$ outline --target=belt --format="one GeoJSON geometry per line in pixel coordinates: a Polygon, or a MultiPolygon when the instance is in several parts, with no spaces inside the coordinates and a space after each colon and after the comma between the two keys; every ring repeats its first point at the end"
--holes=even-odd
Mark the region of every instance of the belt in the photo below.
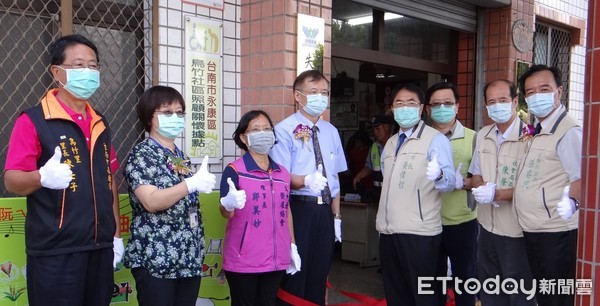
{"type": "Polygon", "coordinates": [[[321,201],[323,203],[319,203],[319,198],[321,198],[316,196],[298,195],[291,195],[291,199],[292,201],[303,202],[311,203],[324,204],[328,204],[330,203],[325,203],[321,201]]]}

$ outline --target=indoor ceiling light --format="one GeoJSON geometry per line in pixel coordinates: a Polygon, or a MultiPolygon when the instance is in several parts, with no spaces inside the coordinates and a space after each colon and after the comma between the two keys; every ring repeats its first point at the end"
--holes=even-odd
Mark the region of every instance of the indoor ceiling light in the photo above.
{"type": "MultiPolygon", "coordinates": [[[[356,25],[360,25],[365,24],[372,23],[372,15],[366,15],[368,16],[363,16],[359,17],[351,18],[348,20],[348,24],[355,26],[356,25]]],[[[389,20],[401,18],[404,16],[398,14],[385,12],[384,16],[384,20],[389,20]]]]}

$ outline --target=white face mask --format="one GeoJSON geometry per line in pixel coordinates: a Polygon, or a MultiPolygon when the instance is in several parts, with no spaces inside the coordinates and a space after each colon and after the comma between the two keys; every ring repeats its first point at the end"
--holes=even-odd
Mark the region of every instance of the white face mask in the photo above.
{"type": "Polygon", "coordinates": [[[495,103],[495,104],[487,106],[486,106],[488,113],[489,116],[494,122],[499,123],[505,123],[511,118],[512,114],[512,103],[495,103]]]}
{"type": "Polygon", "coordinates": [[[256,132],[252,132],[247,134],[248,148],[250,150],[260,154],[267,154],[273,145],[275,140],[275,136],[273,131],[258,131],[256,132]]]}
{"type": "Polygon", "coordinates": [[[548,93],[537,93],[525,98],[529,111],[535,116],[539,118],[543,118],[547,116],[554,108],[554,94],[557,92],[550,92],[548,93]]]}
{"type": "Polygon", "coordinates": [[[302,108],[310,115],[316,117],[321,116],[328,106],[329,100],[328,96],[317,94],[304,95],[303,93],[299,92],[301,94],[305,96],[307,100],[306,105],[302,108]]]}

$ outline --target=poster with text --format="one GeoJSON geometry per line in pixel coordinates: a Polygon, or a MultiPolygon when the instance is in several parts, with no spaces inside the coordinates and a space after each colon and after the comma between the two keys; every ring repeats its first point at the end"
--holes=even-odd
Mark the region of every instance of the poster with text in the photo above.
{"type": "Polygon", "coordinates": [[[211,162],[220,162],[222,155],[222,116],[223,106],[222,95],[223,89],[222,56],[222,24],[205,19],[190,16],[186,16],[185,21],[185,82],[184,86],[186,105],[185,151],[194,163],[201,163],[203,157],[208,156],[211,162]]]}
{"type": "Polygon", "coordinates": [[[324,34],[324,19],[322,18],[302,14],[298,14],[297,45],[297,76],[304,71],[314,69],[321,71],[323,71],[323,56],[324,34]]]}

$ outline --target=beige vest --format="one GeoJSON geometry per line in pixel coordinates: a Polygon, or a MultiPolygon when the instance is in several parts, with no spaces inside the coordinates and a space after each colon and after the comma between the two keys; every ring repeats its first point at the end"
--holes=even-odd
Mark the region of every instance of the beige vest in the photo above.
{"type": "MultiPolygon", "coordinates": [[[[515,187],[517,172],[520,164],[525,153],[525,142],[519,141],[521,130],[525,124],[520,120],[517,121],[507,138],[498,149],[496,131],[496,124],[489,125],[481,129],[477,135],[478,151],[474,154],[479,154],[480,166],[482,177],[485,182],[496,182],[496,189],[510,189],[515,187]]],[[[482,204],[478,205],[478,221],[484,229],[494,234],[511,237],[523,237],[522,229],[518,222],[516,212],[512,201],[495,201],[500,206],[496,207],[490,204],[482,204]]]]}
{"type": "Polygon", "coordinates": [[[556,232],[578,229],[578,213],[567,220],[562,219],[556,210],[557,204],[561,198],[564,187],[570,184],[569,177],[563,168],[557,153],[557,145],[568,130],[580,124],[566,112],[562,112],[554,121],[549,123],[550,131],[544,131],[530,139],[528,144],[529,148],[522,163],[519,168],[514,196],[514,201],[519,222],[525,232],[556,232]]]}
{"type": "Polygon", "coordinates": [[[441,199],[440,192],[435,189],[434,182],[426,178],[426,170],[428,161],[427,156],[428,148],[434,136],[439,132],[420,121],[413,133],[404,143],[396,156],[395,152],[399,138],[398,134],[393,135],[387,142],[382,155],[383,163],[383,186],[376,221],[376,229],[382,234],[413,234],[425,236],[432,236],[442,233],[441,214],[441,199]]]}

